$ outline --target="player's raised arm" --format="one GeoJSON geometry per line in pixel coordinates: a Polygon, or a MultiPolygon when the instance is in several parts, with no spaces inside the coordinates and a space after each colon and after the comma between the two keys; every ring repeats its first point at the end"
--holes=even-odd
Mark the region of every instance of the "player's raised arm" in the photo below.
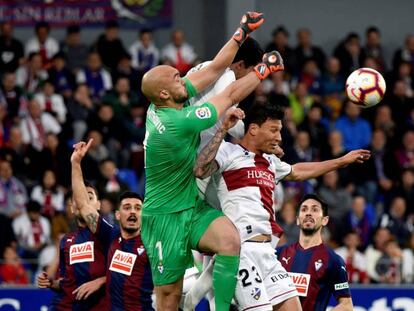
{"type": "Polygon", "coordinates": [[[209,102],[214,105],[217,111],[218,119],[230,107],[238,103],[252,92],[254,91],[261,81],[267,78],[270,73],[276,72],[284,70],[283,60],[278,51],[273,51],[263,55],[263,62],[255,66],[254,70],[242,78],[237,80],[228,86],[224,91],[210,99],[209,102]]]}
{"type": "Polygon", "coordinates": [[[226,68],[230,66],[240,46],[252,31],[258,28],[264,21],[263,14],[255,12],[248,12],[243,15],[240,23],[240,27],[236,31],[232,38],[228,41],[215,57],[210,64],[201,70],[187,75],[187,77],[198,91],[199,92],[203,91],[209,85],[219,78],[219,77],[226,68]]]}
{"type": "Polygon", "coordinates": [[[81,161],[88,151],[93,140],[91,138],[88,143],[80,142],[74,145],[74,150],[71,157],[72,175],[72,185],[73,195],[74,201],[82,217],[85,221],[90,230],[94,233],[96,232],[99,215],[95,206],[93,205],[98,203],[97,202],[93,202],[89,199],[89,195],[83,180],[83,175],[81,167],[81,161]]]}
{"type": "Polygon", "coordinates": [[[224,121],[222,125],[215,135],[203,149],[199,154],[196,160],[193,171],[196,177],[201,178],[205,178],[212,175],[218,169],[218,165],[215,159],[217,153],[221,143],[230,128],[232,128],[237,122],[245,117],[243,110],[238,108],[228,112],[224,121]]]}
{"type": "Polygon", "coordinates": [[[353,163],[362,163],[370,158],[370,151],[361,149],[357,150],[354,150],[339,158],[335,159],[328,160],[320,162],[303,162],[292,165],[292,172],[284,179],[288,180],[299,181],[303,181],[311,178],[315,178],[323,175],[329,172],[346,166],[353,163]]]}

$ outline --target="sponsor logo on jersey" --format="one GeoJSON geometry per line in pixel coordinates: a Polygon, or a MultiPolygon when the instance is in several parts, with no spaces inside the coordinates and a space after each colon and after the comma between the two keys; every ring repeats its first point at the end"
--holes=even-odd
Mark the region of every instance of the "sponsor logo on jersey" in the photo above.
{"type": "Polygon", "coordinates": [[[142,255],[144,253],[145,249],[143,245],[141,245],[141,246],[137,248],[138,255],[142,255]]]}
{"type": "Polygon", "coordinates": [[[207,107],[202,107],[195,110],[195,112],[196,116],[200,119],[207,119],[211,117],[211,112],[209,108],[207,107]]]}
{"type": "Polygon", "coordinates": [[[137,257],[137,255],[128,252],[124,252],[119,250],[116,250],[112,258],[109,270],[123,274],[129,276],[132,274],[133,267],[137,257]]]}
{"type": "Polygon", "coordinates": [[[89,241],[84,243],[71,245],[69,251],[69,261],[70,265],[72,265],[77,263],[88,262],[93,262],[94,260],[94,243],[93,241],[89,241]]]}
{"type": "Polygon", "coordinates": [[[319,261],[315,261],[315,270],[318,271],[323,265],[323,263],[321,259],[317,260],[319,261]]]}
{"type": "Polygon", "coordinates": [[[339,290],[348,289],[349,287],[349,286],[348,282],[344,282],[344,283],[335,284],[334,287],[336,291],[339,290]]]}
{"type": "Polygon", "coordinates": [[[305,297],[307,296],[310,280],[310,274],[298,273],[289,272],[289,276],[290,276],[295,286],[299,296],[305,297]]]}
{"type": "Polygon", "coordinates": [[[251,291],[251,295],[255,300],[259,300],[261,296],[261,290],[259,288],[255,288],[251,291]]]}

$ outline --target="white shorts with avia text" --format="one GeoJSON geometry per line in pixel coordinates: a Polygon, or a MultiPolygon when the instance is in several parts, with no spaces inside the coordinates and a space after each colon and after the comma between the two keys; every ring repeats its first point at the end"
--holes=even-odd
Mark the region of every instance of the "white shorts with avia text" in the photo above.
{"type": "Polygon", "coordinates": [[[269,242],[256,242],[246,241],[241,244],[240,260],[237,285],[236,290],[236,298],[239,310],[244,310],[265,311],[272,310],[272,306],[277,305],[290,298],[298,296],[295,286],[288,274],[276,257],[275,250],[269,242]]]}

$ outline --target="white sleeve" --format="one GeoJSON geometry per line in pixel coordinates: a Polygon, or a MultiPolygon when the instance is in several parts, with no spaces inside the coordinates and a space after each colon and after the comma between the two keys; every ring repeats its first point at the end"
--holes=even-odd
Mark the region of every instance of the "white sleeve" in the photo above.
{"type": "Polygon", "coordinates": [[[232,146],[233,144],[226,142],[222,142],[220,146],[215,159],[218,165],[219,165],[219,169],[218,170],[220,173],[225,171],[228,167],[231,161],[230,160],[230,155],[232,152],[232,146]]]}
{"type": "Polygon", "coordinates": [[[216,95],[223,91],[226,87],[236,80],[234,72],[228,68],[226,70],[219,78],[215,83],[214,86],[214,91],[212,94],[216,95]]]}
{"type": "Polygon", "coordinates": [[[80,70],[80,72],[79,70],[76,76],[76,82],[77,84],[86,83],[86,76],[84,70],[80,70]]]}
{"type": "Polygon", "coordinates": [[[112,79],[110,75],[106,70],[102,70],[102,74],[104,87],[105,90],[110,90],[112,87],[112,79]]]}
{"type": "Polygon", "coordinates": [[[56,119],[54,117],[47,113],[43,113],[42,116],[42,124],[43,124],[46,131],[47,132],[51,132],[55,134],[59,134],[61,131],[62,130],[60,125],[56,119]]]}
{"type": "Polygon", "coordinates": [[[233,137],[240,140],[241,139],[242,139],[245,133],[245,128],[243,120],[239,120],[236,124],[235,126],[230,129],[229,129],[228,133],[233,137]]]}
{"type": "Polygon", "coordinates": [[[275,173],[275,182],[276,184],[290,174],[292,170],[292,166],[291,165],[287,163],[282,161],[274,155],[271,155],[272,162],[274,163],[275,173]]]}
{"type": "Polygon", "coordinates": [[[136,41],[129,49],[129,53],[132,59],[132,60],[131,64],[133,68],[137,69],[139,65],[138,63],[138,59],[137,54],[138,43],[136,41]]]}
{"type": "Polygon", "coordinates": [[[67,111],[63,98],[60,94],[55,94],[55,104],[57,116],[60,123],[64,123],[66,121],[66,117],[67,111]]]}

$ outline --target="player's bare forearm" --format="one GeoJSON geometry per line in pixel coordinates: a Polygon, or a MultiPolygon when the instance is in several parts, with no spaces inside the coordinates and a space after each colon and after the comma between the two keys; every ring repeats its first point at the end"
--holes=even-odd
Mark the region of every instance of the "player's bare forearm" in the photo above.
{"type": "Polygon", "coordinates": [[[303,162],[292,165],[292,172],[284,179],[294,181],[302,181],[321,176],[333,170],[335,170],[343,166],[341,158],[337,158],[339,159],[335,159],[319,162],[303,162]]]}
{"type": "Polygon", "coordinates": [[[73,198],[78,209],[82,217],[85,221],[91,231],[94,233],[96,232],[97,224],[98,219],[99,215],[95,207],[90,203],[89,196],[87,192],[85,184],[84,185],[83,175],[80,163],[72,161],[72,182],[73,198]]]}
{"type": "Polygon", "coordinates": [[[211,63],[207,66],[201,70],[188,75],[187,77],[199,92],[203,91],[207,87],[219,78],[226,68],[230,66],[239,48],[238,44],[231,38],[218,53],[211,63]]]}
{"type": "Polygon", "coordinates": [[[238,103],[254,91],[259,84],[260,80],[254,72],[251,72],[242,78],[237,80],[228,86],[224,91],[210,99],[209,102],[215,106],[219,118],[233,105],[238,103]]]}
{"type": "Polygon", "coordinates": [[[215,159],[220,145],[227,133],[227,129],[222,126],[216,133],[206,146],[202,150],[199,154],[196,160],[193,171],[196,177],[203,179],[207,177],[212,175],[214,172],[218,170],[218,165],[215,159]]]}

